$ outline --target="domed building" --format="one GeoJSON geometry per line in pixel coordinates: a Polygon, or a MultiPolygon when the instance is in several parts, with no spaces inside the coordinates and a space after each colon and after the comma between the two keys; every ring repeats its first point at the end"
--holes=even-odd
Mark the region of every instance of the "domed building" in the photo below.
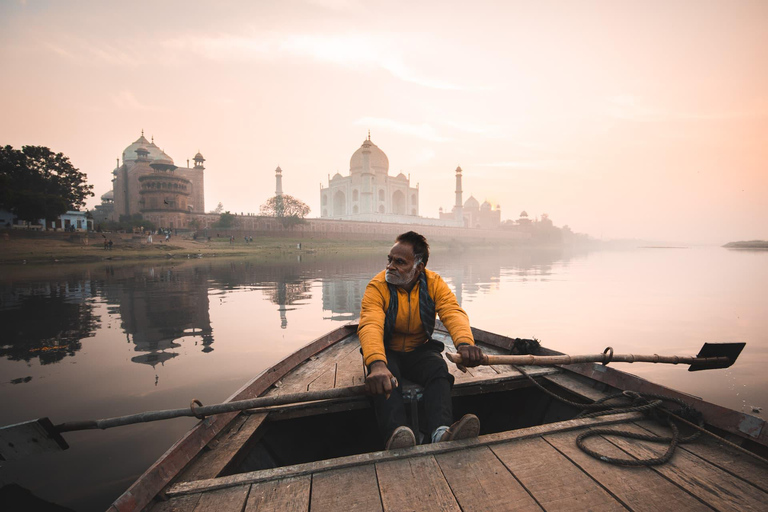
{"type": "Polygon", "coordinates": [[[95,209],[110,210],[107,220],[119,221],[120,217],[141,214],[144,219],[153,222],[157,227],[175,229],[188,228],[193,214],[204,214],[204,158],[199,151],[193,158],[194,166],[181,167],[175,165],[174,160],[154,143],[154,138],[150,141],[145,138],[142,130],[142,135],[122,152],[122,166],[118,158],[117,166],[112,172],[113,189],[102,196],[102,204],[95,209]]]}
{"type": "Polygon", "coordinates": [[[371,141],[369,133],[367,138],[351,157],[349,177],[337,173],[329,179],[327,187],[321,187],[320,195],[321,203],[321,218],[329,218],[376,222],[418,223],[419,207],[419,188],[410,186],[410,177],[400,173],[396,176],[389,176],[389,160],[385,153],[371,141]]]}

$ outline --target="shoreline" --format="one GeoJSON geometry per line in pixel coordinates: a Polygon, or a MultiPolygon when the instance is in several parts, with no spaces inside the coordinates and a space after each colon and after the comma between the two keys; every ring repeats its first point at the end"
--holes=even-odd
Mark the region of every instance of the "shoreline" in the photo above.
{"type": "MultiPolygon", "coordinates": [[[[224,258],[268,258],[305,255],[336,255],[341,250],[360,255],[367,254],[386,254],[394,240],[345,240],[269,237],[254,237],[252,243],[237,238],[231,244],[229,237],[214,237],[209,241],[201,239],[195,240],[187,233],[174,236],[167,242],[158,234],[152,244],[147,243],[147,236],[129,233],[83,233],[7,231],[0,232],[0,267],[10,268],[23,265],[80,264],[224,258]],[[113,240],[112,249],[104,249],[104,241],[113,240]]],[[[514,244],[473,241],[450,241],[437,240],[429,243],[434,251],[464,251],[476,248],[541,249],[565,250],[564,245],[514,244]]]]}

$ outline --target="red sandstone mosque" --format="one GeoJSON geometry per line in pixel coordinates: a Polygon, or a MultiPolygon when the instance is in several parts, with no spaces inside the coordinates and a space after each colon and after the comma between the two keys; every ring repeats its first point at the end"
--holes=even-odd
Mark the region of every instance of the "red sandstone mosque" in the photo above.
{"type": "Polygon", "coordinates": [[[204,213],[204,158],[199,151],[193,158],[194,166],[180,167],[175,164],[172,158],[156,145],[153,138],[150,142],[144,137],[143,130],[141,136],[122,152],[122,166],[118,158],[117,167],[113,170],[112,189],[101,196],[102,204],[96,207],[93,213],[95,221],[108,220],[118,221],[121,216],[130,216],[138,214],[160,227],[175,229],[188,228],[194,215],[204,213]]]}

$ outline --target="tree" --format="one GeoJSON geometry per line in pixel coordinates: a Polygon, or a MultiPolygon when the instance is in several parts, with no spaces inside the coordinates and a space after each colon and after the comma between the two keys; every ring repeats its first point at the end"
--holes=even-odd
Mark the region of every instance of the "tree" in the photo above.
{"type": "Polygon", "coordinates": [[[42,219],[53,221],[68,210],[77,210],[85,206],[85,199],[94,195],[92,191],[93,185],[86,184],[86,176],[71,164],[69,158],[60,153],[53,153],[49,148],[41,146],[24,146],[19,151],[9,145],[0,148],[0,207],[13,213],[21,220],[32,222],[42,219]]]}
{"type": "Polygon", "coordinates": [[[219,202],[213,213],[217,214],[221,214],[224,210],[224,207],[222,202],[219,202]]]}
{"type": "Polygon", "coordinates": [[[271,198],[259,208],[261,215],[281,218],[294,217],[292,218],[303,219],[310,211],[310,207],[298,199],[288,195],[279,195],[271,198]]]}
{"type": "Polygon", "coordinates": [[[233,226],[235,222],[235,215],[228,211],[221,213],[220,220],[213,224],[213,227],[220,228],[229,228],[233,226]]]}

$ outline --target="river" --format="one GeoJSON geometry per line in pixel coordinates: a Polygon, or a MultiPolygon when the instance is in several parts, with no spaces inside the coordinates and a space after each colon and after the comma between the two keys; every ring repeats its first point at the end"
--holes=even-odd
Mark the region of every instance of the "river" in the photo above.
{"type": "MultiPolygon", "coordinates": [[[[358,316],[365,283],[384,266],[386,255],[359,257],[341,254],[302,254],[266,261],[170,260],[160,263],[0,268],[0,425],[49,416],[54,423],[117,416],[145,410],[185,407],[194,397],[209,405],[224,400],[255,375],[320,335],[358,316]]],[[[600,352],[609,345],[617,352],[695,355],[704,342],[747,342],[746,349],[731,369],[690,373],[683,367],[660,365],[616,365],[621,369],[743,412],[768,405],[768,313],[768,251],[729,250],[716,247],[587,251],[541,250],[434,252],[428,266],[441,274],[456,294],[475,327],[514,337],[536,337],[547,347],[573,354],[600,352]]],[[[80,511],[103,510],[197,420],[185,418],[108,430],[65,434],[71,449],[1,464],[0,484],[19,484],[41,498],[80,511]]]]}

